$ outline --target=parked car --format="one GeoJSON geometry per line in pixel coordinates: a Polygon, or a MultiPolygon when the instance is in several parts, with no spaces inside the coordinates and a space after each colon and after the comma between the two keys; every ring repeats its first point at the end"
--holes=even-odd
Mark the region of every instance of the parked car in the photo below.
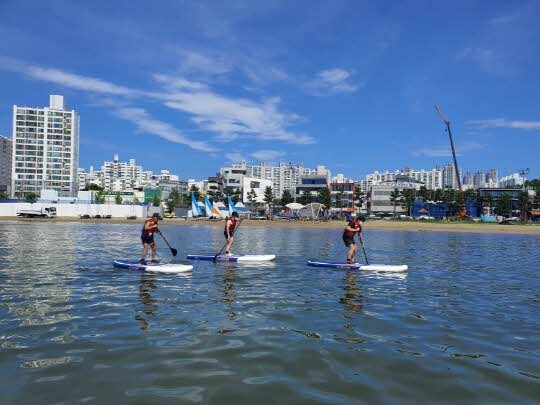
{"type": "Polygon", "coordinates": [[[418,217],[417,218],[417,219],[422,220],[434,220],[435,218],[431,216],[426,215],[422,215],[418,217]]]}

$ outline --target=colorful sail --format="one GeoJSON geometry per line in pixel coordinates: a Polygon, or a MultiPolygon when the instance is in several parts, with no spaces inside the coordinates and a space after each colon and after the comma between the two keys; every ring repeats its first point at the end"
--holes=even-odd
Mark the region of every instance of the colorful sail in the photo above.
{"type": "Polygon", "coordinates": [[[193,192],[191,194],[192,206],[191,211],[192,209],[192,214],[194,217],[197,216],[201,216],[202,214],[202,212],[199,206],[198,205],[193,192]]]}
{"type": "Polygon", "coordinates": [[[236,211],[236,208],[232,199],[229,195],[227,195],[228,201],[229,215],[232,215],[233,212],[236,211]]]}
{"type": "Polygon", "coordinates": [[[212,212],[213,216],[218,217],[216,218],[220,218],[222,217],[222,213],[221,212],[217,206],[215,202],[213,202],[212,208],[212,212]]]}
{"type": "Polygon", "coordinates": [[[211,218],[213,215],[212,210],[212,206],[208,197],[208,195],[205,195],[205,197],[204,201],[206,217],[211,218]]]}

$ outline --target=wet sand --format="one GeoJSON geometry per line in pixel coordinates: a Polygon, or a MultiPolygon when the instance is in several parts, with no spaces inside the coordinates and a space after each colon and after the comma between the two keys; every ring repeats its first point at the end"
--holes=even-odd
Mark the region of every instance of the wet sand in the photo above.
{"type": "MultiPolygon", "coordinates": [[[[525,225],[518,224],[506,225],[487,223],[440,221],[439,222],[423,221],[368,220],[364,225],[364,230],[410,231],[423,232],[460,232],[483,233],[530,234],[540,234],[540,224],[529,223],[525,225]]],[[[268,227],[288,227],[322,229],[339,229],[345,226],[344,221],[298,221],[276,220],[269,221],[265,220],[244,220],[241,226],[268,227]]],[[[53,219],[37,218],[1,217],[2,222],[10,220],[25,222],[65,222],[98,223],[144,223],[143,219],[130,220],[121,218],[109,219],[80,219],[76,217],[61,217],[53,219]]],[[[201,220],[164,219],[161,224],[180,226],[223,226],[223,221],[201,220]]]]}

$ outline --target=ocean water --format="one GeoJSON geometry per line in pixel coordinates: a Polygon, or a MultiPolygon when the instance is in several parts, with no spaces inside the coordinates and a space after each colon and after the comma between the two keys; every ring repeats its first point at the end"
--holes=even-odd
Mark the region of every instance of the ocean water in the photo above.
{"type": "MultiPolygon", "coordinates": [[[[340,230],[263,227],[240,227],[236,237],[235,253],[278,255],[277,262],[255,265],[197,262],[191,274],[163,275],[113,268],[112,261],[118,258],[138,258],[140,251],[140,224],[5,222],[0,224],[0,400],[1,404],[116,403],[308,404],[395,403],[534,403],[540,399],[540,237],[535,235],[512,235],[424,232],[366,231],[366,246],[370,263],[408,264],[408,273],[390,274],[306,267],[307,259],[345,259],[340,230]]],[[[218,252],[223,243],[222,228],[206,226],[163,226],[162,231],[179,251],[176,261],[182,262],[186,254],[218,252]]],[[[161,259],[172,260],[165,244],[156,238],[161,259]]]]}

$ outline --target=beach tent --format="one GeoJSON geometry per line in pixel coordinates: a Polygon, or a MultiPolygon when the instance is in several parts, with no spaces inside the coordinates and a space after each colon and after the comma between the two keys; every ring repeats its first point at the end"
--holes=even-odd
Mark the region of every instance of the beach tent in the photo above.
{"type": "Polygon", "coordinates": [[[308,204],[300,210],[299,211],[300,216],[307,217],[315,219],[320,217],[322,211],[326,208],[323,204],[319,203],[312,203],[308,204]]]}
{"type": "Polygon", "coordinates": [[[285,207],[289,209],[293,214],[299,215],[299,210],[303,209],[305,206],[301,204],[293,202],[293,203],[286,204],[285,207]]]}

